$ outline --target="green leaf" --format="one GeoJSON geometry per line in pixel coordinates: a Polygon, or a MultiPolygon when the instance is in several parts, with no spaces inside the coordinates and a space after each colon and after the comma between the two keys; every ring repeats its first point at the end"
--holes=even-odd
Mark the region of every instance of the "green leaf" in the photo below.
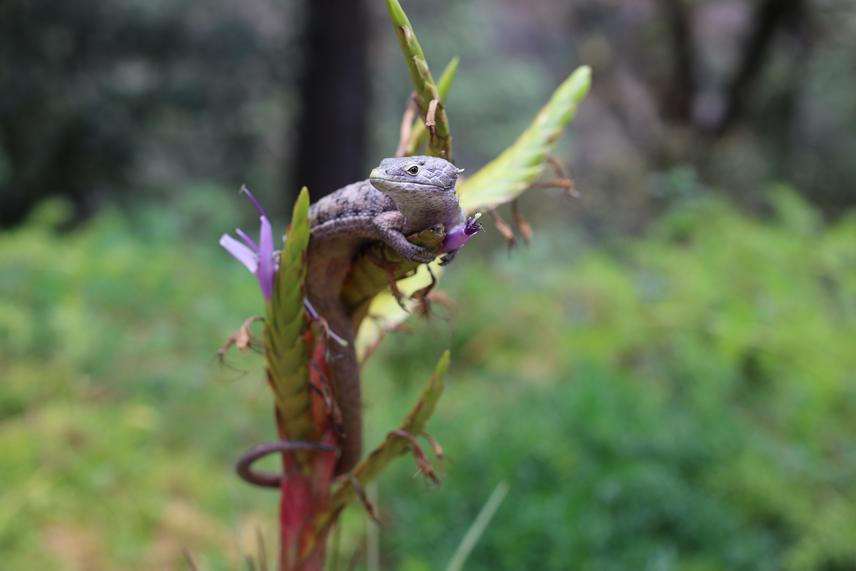
{"type": "Polygon", "coordinates": [[[460,58],[456,56],[452,58],[444,69],[438,82],[438,88],[441,99],[445,99],[447,96],[452,84],[460,62],[460,58]]]}
{"type": "Polygon", "coordinates": [[[306,272],[306,250],[308,246],[310,231],[308,214],[309,208],[309,190],[304,186],[293,209],[292,220],[280,258],[280,266],[276,276],[274,294],[268,307],[264,335],[266,364],[269,383],[274,394],[284,430],[288,438],[296,440],[314,440],[317,435],[311,415],[311,399],[307,363],[309,355],[304,339],[308,326],[304,316],[304,284],[306,272]]]}
{"type": "Polygon", "coordinates": [[[388,11],[410,72],[412,82],[414,86],[416,103],[423,121],[427,118],[431,101],[438,101],[434,115],[435,124],[428,141],[428,154],[451,160],[452,152],[452,140],[448,120],[439,90],[433,79],[426,59],[411,24],[398,0],[387,0],[388,11]]]}
{"type": "MultiPolygon", "coordinates": [[[[425,145],[428,137],[428,132],[422,118],[418,118],[413,127],[408,144],[404,154],[406,156],[419,154],[419,150],[425,145]]],[[[445,102],[450,88],[452,84],[460,61],[458,57],[454,57],[447,65],[442,74],[438,83],[438,89],[441,101],[445,102]]]]}
{"type": "MultiPolygon", "coordinates": [[[[432,415],[444,388],[443,380],[450,362],[450,352],[445,350],[435,368],[435,372],[424,388],[420,398],[397,430],[419,437],[425,430],[425,425],[432,415]]],[[[410,447],[409,441],[390,433],[379,446],[370,453],[351,473],[363,488],[375,479],[392,460],[408,451],[410,447]]],[[[329,508],[316,519],[315,525],[316,529],[325,529],[357,495],[353,482],[348,479],[343,479],[337,488],[333,491],[329,508]]]]}
{"type": "Polygon", "coordinates": [[[584,66],[579,68],[557,88],[548,103],[544,106],[531,124],[510,147],[472,176],[462,181],[458,186],[458,194],[462,208],[468,213],[492,209],[500,205],[510,202],[524,192],[542,174],[547,155],[555,146],[563,130],[575,115],[578,105],[588,92],[591,78],[591,69],[584,66]]]}
{"type": "MultiPolygon", "coordinates": [[[[591,73],[589,67],[581,67],[560,85],[530,125],[511,146],[471,177],[460,182],[457,190],[462,207],[467,213],[494,208],[512,200],[524,192],[542,173],[547,155],[555,146],[563,130],[573,117],[578,104],[588,92],[591,73]]],[[[387,331],[404,322],[411,315],[401,308],[389,292],[384,290],[387,282],[383,270],[364,256],[354,262],[354,275],[373,276],[362,280],[360,291],[346,290],[345,294],[360,302],[363,312],[372,316],[372,320],[363,320],[359,327],[356,343],[361,360],[380,340],[387,331]]],[[[428,272],[421,270],[414,276],[400,279],[397,283],[400,290],[406,295],[430,283],[428,272]]],[[[432,267],[439,278],[439,267],[432,267]]]]}
{"type": "Polygon", "coordinates": [[[510,486],[505,482],[500,482],[495,488],[462,540],[446,568],[446,571],[461,571],[472,551],[507,494],[510,486]]]}

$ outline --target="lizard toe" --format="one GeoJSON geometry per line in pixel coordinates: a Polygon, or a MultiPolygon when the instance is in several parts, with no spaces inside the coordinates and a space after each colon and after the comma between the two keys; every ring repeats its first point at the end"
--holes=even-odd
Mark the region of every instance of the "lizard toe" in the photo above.
{"type": "Polygon", "coordinates": [[[411,260],[420,263],[429,263],[433,261],[436,256],[431,253],[427,251],[420,251],[420,252],[410,257],[411,260]]]}

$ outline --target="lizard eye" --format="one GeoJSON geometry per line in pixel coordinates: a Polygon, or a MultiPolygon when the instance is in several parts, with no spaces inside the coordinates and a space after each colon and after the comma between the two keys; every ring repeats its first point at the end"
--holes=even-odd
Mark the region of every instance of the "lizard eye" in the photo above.
{"type": "Polygon", "coordinates": [[[418,174],[419,170],[419,166],[415,164],[414,164],[412,165],[411,165],[405,169],[407,173],[414,176],[418,174]]]}

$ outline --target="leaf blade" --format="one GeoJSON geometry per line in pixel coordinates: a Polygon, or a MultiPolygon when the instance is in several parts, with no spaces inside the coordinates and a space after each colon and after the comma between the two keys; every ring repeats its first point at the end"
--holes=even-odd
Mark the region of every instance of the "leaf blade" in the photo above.
{"type": "Polygon", "coordinates": [[[591,82],[591,70],[586,65],[574,71],[557,89],[529,126],[510,147],[472,176],[462,181],[458,186],[458,194],[461,206],[468,213],[491,209],[511,201],[523,193],[543,172],[546,156],[555,146],[564,128],[574,117],[578,106],[587,93],[591,82]]]}
{"type": "Polygon", "coordinates": [[[410,73],[416,97],[416,102],[421,118],[427,123],[426,119],[431,101],[438,101],[433,118],[434,126],[428,141],[428,154],[452,160],[452,139],[448,119],[437,84],[433,80],[425,55],[407,16],[398,0],[387,0],[388,11],[407,65],[410,73]]]}
{"type": "MultiPolygon", "coordinates": [[[[397,430],[414,435],[424,433],[425,425],[432,415],[445,387],[443,380],[450,364],[450,353],[448,350],[443,353],[438,361],[433,374],[423,389],[419,398],[397,430]]],[[[352,473],[360,486],[364,487],[376,478],[391,461],[406,451],[410,446],[408,441],[389,433],[381,444],[359,463],[352,473]]],[[[316,531],[326,528],[350,502],[357,497],[357,492],[352,482],[348,479],[343,479],[341,483],[333,492],[328,508],[316,518],[314,524],[316,531]]]]}
{"type": "MultiPolygon", "coordinates": [[[[427,142],[428,136],[428,132],[422,117],[417,119],[410,136],[410,139],[405,150],[405,156],[419,154],[419,150],[427,142]]],[[[445,102],[457,71],[460,59],[456,55],[450,61],[442,73],[437,85],[441,103],[445,102]]]]}
{"type": "Polygon", "coordinates": [[[305,340],[308,324],[305,318],[303,302],[306,272],[306,255],[309,239],[309,195],[307,187],[303,187],[295,204],[286,241],[280,256],[280,265],[276,278],[273,298],[268,305],[264,335],[267,376],[279,411],[283,429],[288,437],[295,440],[313,440],[317,437],[315,424],[311,416],[311,397],[307,364],[309,355],[305,340]]]}

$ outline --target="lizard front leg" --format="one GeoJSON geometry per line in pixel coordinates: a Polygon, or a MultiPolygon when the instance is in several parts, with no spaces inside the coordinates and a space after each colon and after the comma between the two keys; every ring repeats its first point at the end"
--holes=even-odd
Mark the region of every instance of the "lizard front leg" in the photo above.
{"type": "Polygon", "coordinates": [[[433,253],[408,241],[402,232],[405,222],[405,216],[400,211],[388,211],[375,216],[372,221],[375,229],[382,241],[400,255],[406,259],[420,263],[429,263],[436,257],[433,253]]]}

